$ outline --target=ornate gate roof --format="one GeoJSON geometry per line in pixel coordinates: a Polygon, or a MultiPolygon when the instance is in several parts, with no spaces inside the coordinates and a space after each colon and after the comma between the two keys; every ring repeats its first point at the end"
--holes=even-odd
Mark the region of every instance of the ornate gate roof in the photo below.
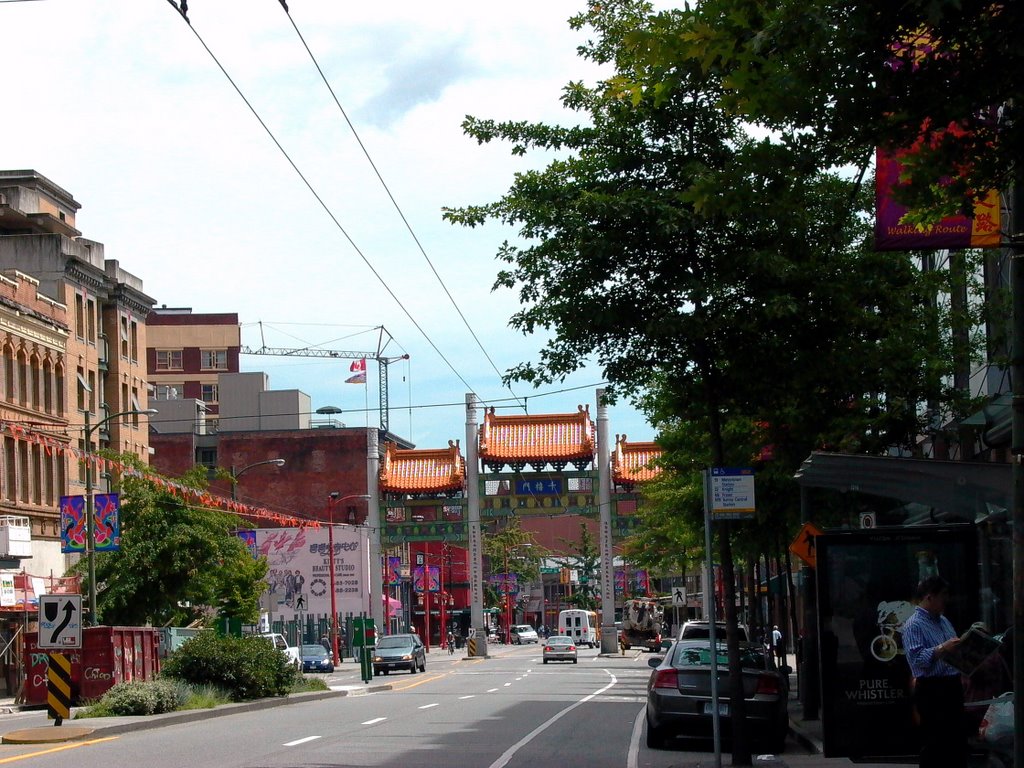
{"type": "Polygon", "coordinates": [[[626,435],[616,435],[616,446],[612,457],[611,466],[613,482],[617,485],[630,486],[651,480],[661,473],[661,467],[651,466],[651,462],[660,457],[664,450],[654,442],[644,442],[628,443],[626,435]]]}
{"type": "Polygon", "coordinates": [[[492,471],[499,471],[506,464],[517,472],[529,465],[539,472],[548,463],[560,472],[569,463],[582,470],[593,461],[595,449],[594,427],[589,414],[589,406],[579,405],[577,413],[532,415],[496,415],[493,407],[486,411],[483,424],[479,431],[479,455],[482,462],[492,471]]]}
{"type": "Polygon", "coordinates": [[[440,493],[463,490],[465,478],[465,460],[460,451],[458,441],[449,441],[448,449],[399,449],[392,443],[386,443],[386,452],[378,474],[381,492],[407,494],[440,493]]]}

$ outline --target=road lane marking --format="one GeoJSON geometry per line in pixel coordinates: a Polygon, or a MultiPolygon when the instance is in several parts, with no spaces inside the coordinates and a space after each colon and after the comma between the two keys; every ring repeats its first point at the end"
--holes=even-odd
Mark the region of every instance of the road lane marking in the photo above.
{"type": "Polygon", "coordinates": [[[508,687],[512,685],[511,681],[503,684],[503,687],[508,687]]]}
{"type": "Polygon", "coordinates": [[[26,759],[91,745],[114,740],[118,738],[117,736],[94,739],[60,746],[16,756],[0,759],[0,764],[4,764],[26,759]]]}
{"type": "Polygon", "coordinates": [[[321,736],[309,736],[289,742],[283,744],[283,746],[289,747],[298,745],[315,740],[321,738],[321,736]]]}
{"type": "Polygon", "coordinates": [[[475,695],[463,695],[465,696],[460,696],[459,699],[462,700],[474,698],[475,695]]]}
{"type": "Polygon", "coordinates": [[[627,755],[627,764],[626,768],[638,768],[638,759],[640,742],[642,727],[645,717],[646,707],[639,710],[635,718],[627,755]]]}
{"type": "Polygon", "coordinates": [[[372,725],[386,720],[386,717],[378,717],[361,723],[361,725],[372,725]]]}
{"type": "Polygon", "coordinates": [[[400,691],[404,691],[447,676],[448,673],[440,673],[429,677],[425,677],[422,675],[417,676],[416,679],[406,683],[392,684],[392,690],[400,691]]]}
{"type": "Polygon", "coordinates": [[[490,764],[489,768],[505,768],[519,750],[560,719],[578,707],[607,691],[617,684],[617,678],[606,669],[604,670],[611,678],[611,682],[593,693],[589,694],[573,704],[562,710],[538,726],[525,736],[506,750],[497,760],[490,764]]]}
{"type": "Polygon", "coordinates": [[[432,704],[423,705],[417,708],[422,710],[427,709],[439,706],[439,703],[430,703],[432,704]]]}
{"type": "Polygon", "coordinates": [[[498,688],[493,688],[486,691],[488,693],[495,692],[499,690],[498,688]]]}

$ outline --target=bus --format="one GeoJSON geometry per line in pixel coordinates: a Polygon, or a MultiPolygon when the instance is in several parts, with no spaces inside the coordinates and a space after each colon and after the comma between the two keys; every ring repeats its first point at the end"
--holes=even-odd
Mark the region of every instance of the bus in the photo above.
{"type": "Polygon", "coordinates": [[[596,647],[600,638],[600,625],[597,612],[580,609],[567,609],[560,611],[558,619],[558,634],[571,637],[577,645],[586,645],[591,648],[596,647]]]}

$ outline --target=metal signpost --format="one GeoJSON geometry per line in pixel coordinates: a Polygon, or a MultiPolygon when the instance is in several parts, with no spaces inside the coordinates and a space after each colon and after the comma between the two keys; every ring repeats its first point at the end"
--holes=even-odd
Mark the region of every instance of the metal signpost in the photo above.
{"type": "Polygon", "coordinates": [[[41,649],[56,649],[48,654],[47,687],[48,691],[47,706],[48,717],[54,720],[55,726],[60,726],[65,718],[70,717],[71,693],[71,660],[61,650],[76,650],[82,648],[82,600],[80,595],[40,595],[39,599],[38,634],[37,646],[41,649]]]}

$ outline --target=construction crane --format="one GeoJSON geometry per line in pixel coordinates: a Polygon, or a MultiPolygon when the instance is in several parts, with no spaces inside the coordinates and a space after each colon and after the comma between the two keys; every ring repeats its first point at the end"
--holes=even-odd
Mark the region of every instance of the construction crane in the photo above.
{"type": "Polygon", "coordinates": [[[330,350],[317,347],[287,348],[266,346],[263,336],[262,320],[260,323],[261,345],[258,349],[243,345],[239,348],[240,354],[297,357],[351,359],[357,360],[370,359],[378,362],[379,380],[379,401],[380,429],[385,432],[389,432],[388,367],[391,363],[410,359],[408,354],[389,356],[383,353],[393,338],[382,325],[372,329],[379,332],[376,352],[330,350]]]}

